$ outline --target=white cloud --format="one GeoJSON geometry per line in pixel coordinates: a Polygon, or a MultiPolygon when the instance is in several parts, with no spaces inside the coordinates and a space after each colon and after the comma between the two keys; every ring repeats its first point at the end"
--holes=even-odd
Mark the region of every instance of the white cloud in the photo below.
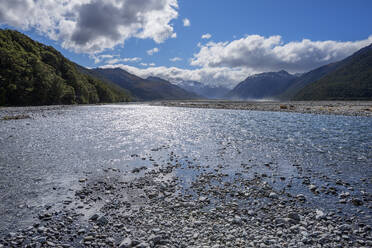
{"type": "Polygon", "coordinates": [[[94,63],[96,64],[101,62],[102,61],[107,59],[111,59],[118,55],[116,55],[102,54],[104,55],[100,55],[96,56],[94,55],[90,57],[94,59],[94,63]]]}
{"type": "MultiPolygon", "coordinates": [[[[144,62],[140,63],[140,65],[144,66],[148,66],[148,64],[146,63],[142,63],[144,62]]],[[[116,65],[115,66],[116,68],[116,65]]]]}
{"type": "Polygon", "coordinates": [[[112,59],[108,60],[107,59],[106,63],[111,64],[115,64],[120,62],[121,60],[117,58],[112,59]]]}
{"type": "Polygon", "coordinates": [[[189,19],[185,18],[184,20],[183,18],[183,24],[186,28],[187,27],[191,26],[191,23],[189,19]]]}
{"type": "Polygon", "coordinates": [[[211,34],[207,33],[205,35],[204,33],[201,37],[201,39],[209,39],[213,36],[211,34]]]}
{"type": "Polygon", "coordinates": [[[153,67],[157,64],[154,63],[149,63],[149,66],[153,67]]]}
{"type": "Polygon", "coordinates": [[[159,50],[156,46],[155,48],[148,50],[147,49],[147,54],[151,56],[154,54],[159,52],[159,50]]]}
{"type": "Polygon", "coordinates": [[[124,0],[120,1],[116,0],[107,0],[103,1],[95,0],[64,0],[58,1],[36,0],[1,0],[0,9],[0,24],[5,24],[25,30],[34,29],[52,39],[61,41],[64,48],[74,50],[75,52],[98,53],[124,43],[128,39],[134,37],[145,39],[153,39],[156,43],[161,43],[170,37],[175,38],[174,28],[170,25],[170,21],[178,17],[178,5],[177,0],[124,0]]]}
{"type": "MultiPolygon", "coordinates": [[[[199,81],[209,85],[221,85],[232,88],[239,82],[240,82],[253,72],[248,69],[233,69],[225,67],[215,68],[184,69],[179,68],[175,67],[166,67],[162,66],[154,67],[140,68],[123,64],[116,64],[114,65],[105,65],[100,68],[121,68],[131,73],[141,77],[146,78],[150,76],[155,76],[163,78],[173,83],[176,83],[184,80],[188,80],[199,81]]],[[[143,63],[142,66],[147,66],[148,64],[143,63]]]]}
{"type": "Polygon", "coordinates": [[[200,51],[191,59],[191,65],[203,67],[220,68],[218,67],[245,68],[256,72],[271,71],[275,71],[283,69],[292,72],[304,72],[326,64],[341,60],[355,52],[361,48],[372,43],[372,36],[364,40],[351,42],[331,41],[313,41],[306,39],[285,43],[282,41],[281,36],[272,36],[267,38],[257,35],[250,35],[243,38],[229,42],[210,42],[205,45],[200,45],[200,51]]]}
{"type": "Polygon", "coordinates": [[[94,59],[94,63],[96,64],[104,61],[105,63],[112,64],[123,62],[138,62],[142,60],[142,59],[138,57],[126,58],[120,58],[120,55],[102,54],[100,55],[94,55],[90,57],[94,59]]]}
{"type": "Polygon", "coordinates": [[[173,62],[182,61],[182,58],[178,57],[176,57],[168,59],[173,62]]]}
{"type": "Polygon", "coordinates": [[[137,57],[134,57],[130,58],[123,58],[122,61],[125,62],[138,62],[142,60],[141,58],[137,57]]]}

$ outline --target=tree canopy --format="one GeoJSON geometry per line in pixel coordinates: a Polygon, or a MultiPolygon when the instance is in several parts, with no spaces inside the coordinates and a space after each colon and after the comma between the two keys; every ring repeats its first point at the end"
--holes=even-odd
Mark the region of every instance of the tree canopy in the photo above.
{"type": "Polygon", "coordinates": [[[0,29],[0,105],[11,105],[15,106],[30,105],[77,104],[130,101],[130,94],[125,90],[112,85],[90,75],[85,74],[78,70],[77,66],[52,47],[34,41],[25,35],[17,31],[0,29]]]}

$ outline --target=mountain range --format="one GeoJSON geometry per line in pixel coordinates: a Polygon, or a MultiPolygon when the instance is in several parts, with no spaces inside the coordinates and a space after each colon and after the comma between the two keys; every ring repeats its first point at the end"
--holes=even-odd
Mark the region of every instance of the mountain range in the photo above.
{"type": "Polygon", "coordinates": [[[283,70],[276,72],[267,72],[254,75],[248,77],[231,90],[222,86],[209,86],[197,81],[189,81],[185,80],[174,84],[164,79],[157,77],[142,78],[132,74],[120,68],[102,68],[88,69],[68,60],[59,52],[52,47],[34,41],[25,35],[16,31],[0,29],[0,105],[35,105],[115,102],[137,100],[143,101],[158,100],[203,99],[228,99],[251,100],[269,99],[278,100],[372,100],[372,45],[367,46],[341,61],[319,67],[306,73],[293,75],[283,70]]]}
{"type": "Polygon", "coordinates": [[[149,77],[146,79],[141,78],[130,73],[122,69],[118,68],[110,69],[97,68],[90,70],[90,74],[95,76],[103,80],[111,82],[123,88],[128,90],[136,100],[146,101],[157,100],[169,100],[192,99],[197,99],[201,97],[193,93],[187,91],[163,79],[156,77],[149,77]]]}
{"type": "Polygon", "coordinates": [[[227,88],[222,86],[215,86],[215,87],[203,84],[203,83],[195,81],[182,81],[176,84],[178,85],[178,86],[190,92],[192,92],[204,98],[211,99],[221,99],[226,97],[226,94],[231,90],[227,88]]]}
{"type": "Polygon", "coordinates": [[[253,99],[257,100],[262,99],[285,100],[372,100],[372,44],[361,49],[352,55],[338,62],[325,65],[300,75],[292,75],[284,71],[263,73],[254,75],[249,77],[237,85],[232,91],[228,93],[227,97],[235,99],[253,99]]]}

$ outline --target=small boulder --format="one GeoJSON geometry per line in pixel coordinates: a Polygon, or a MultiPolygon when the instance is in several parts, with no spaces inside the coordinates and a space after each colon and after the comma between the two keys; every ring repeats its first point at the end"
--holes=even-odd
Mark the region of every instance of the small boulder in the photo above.
{"type": "Polygon", "coordinates": [[[302,194],[298,194],[296,197],[299,201],[304,202],[306,201],[306,197],[302,194]]]}
{"type": "Polygon", "coordinates": [[[314,192],[315,191],[317,190],[317,186],[312,184],[310,186],[309,184],[309,189],[314,192]]]}
{"type": "Polygon", "coordinates": [[[298,224],[301,220],[301,218],[299,214],[295,213],[291,212],[293,213],[289,213],[287,217],[293,222],[296,224],[298,224]]]}
{"type": "Polygon", "coordinates": [[[362,206],[363,205],[363,201],[359,199],[355,198],[354,198],[350,201],[354,204],[352,205],[358,206],[362,206]]]}
{"type": "Polygon", "coordinates": [[[316,218],[315,216],[316,220],[323,219],[325,216],[324,212],[320,210],[317,209],[316,212],[316,218]]]}
{"type": "Polygon", "coordinates": [[[105,216],[102,216],[97,219],[97,224],[102,225],[102,226],[108,224],[109,221],[108,220],[105,216]]]}
{"type": "Polygon", "coordinates": [[[90,220],[94,221],[98,219],[99,217],[99,215],[97,214],[93,214],[90,218],[90,220]]]}
{"type": "Polygon", "coordinates": [[[270,198],[274,199],[278,199],[280,197],[274,192],[270,192],[269,197],[270,198]]]}
{"type": "Polygon", "coordinates": [[[126,238],[120,243],[119,248],[128,248],[132,247],[133,243],[132,240],[128,237],[126,238]]]}

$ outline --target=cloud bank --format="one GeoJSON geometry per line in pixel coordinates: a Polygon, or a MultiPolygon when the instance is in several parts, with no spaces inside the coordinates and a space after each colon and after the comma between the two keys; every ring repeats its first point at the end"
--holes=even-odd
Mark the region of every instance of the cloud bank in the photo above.
{"type": "Polygon", "coordinates": [[[259,35],[250,35],[243,38],[229,42],[210,42],[205,45],[201,45],[200,50],[192,59],[191,64],[195,66],[216,68],[220,67],[241,68],[246,68],[257,72],[268,71],[275,71],[284,69],[290,72],[305,72],[320,66],[341,60],[345,58],[361,48],[372,43],[372,36],[365,40],[352,42],[330,41],[313,41],[306,39],[285,43],[282,40],[281,36],[273,36],[266,38],[259,35]]]}
{"type": "Polygon", "coordinates": [[[76,52],[93,53],[99,53],[106,49],[112,48],[119,44],[124,44],[125,40],[134,37],[145,39],[153,39],[155,42],[160,43],[171,37],[176,38],[173,27],[170,25],[170,21],[178,17],[177,9],[178,5],[177,0],[107,0],[103,1],[97,0],[62,0],[58,1],[38,0],[1,0],[0,9],[0,24],[5,24],[26,30],[33,28],[52,39],[62,41],[62,46],[67,49],[71,49],[76,52]]]}

